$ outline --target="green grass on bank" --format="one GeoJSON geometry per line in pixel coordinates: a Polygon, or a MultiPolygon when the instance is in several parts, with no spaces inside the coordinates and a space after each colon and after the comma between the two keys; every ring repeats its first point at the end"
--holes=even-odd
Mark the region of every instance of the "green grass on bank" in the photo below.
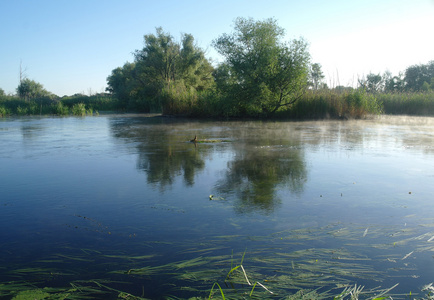
{"type": "MultiPolygon", "coordinates": [[[[380,93],[373,95],[360,90],[353,90],[340,92],[333,90],[323,90],[319,91],[308,91],[293,105],[279,109],[274,115],[265,117],[284,119],[339,119],[362,118],[368,115],[379,114],[394,114],[428,116],[434,116],[434,91],[407,93],[380,93]]],[[[27,101],[14,96],[0,96],[0,117],[11,115],[58,115],[62,116],[75,115],[80,116],[91,115],[99,111],[126,111],[115,98],[109,95],[97,95],[91,96],[78,95],[56,99],[44,98],[27,101]]],[[[245,117],[236,113],[230,102],[224,100],[216,92],[207,92],[197,93],[190,91],[172,89],[161,96],[161,109],[156,111],[168,115],[177,115],[201,118],[214,118],[245,117]]]]}
{"type": "Polygon", "coordinates": [[[14,96],[0,96],[0,117],[11,115],[16,115],[20,116],[29,115],[57,115],[61,116],[74,115],[80,116],[91,115],[100,111],[109,111],[117,109],[117,101],[109,96],[102,96],[98,95],[90,96],[81,95],[77,96],[65,97],[57,99],[52,99],[47,97],[29,100],[24,100],[14,96]]]}

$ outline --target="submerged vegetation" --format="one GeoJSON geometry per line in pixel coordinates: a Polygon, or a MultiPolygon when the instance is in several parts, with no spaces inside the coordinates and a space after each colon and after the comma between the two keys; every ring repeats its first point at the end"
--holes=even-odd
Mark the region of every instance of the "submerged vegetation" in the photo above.
{"type": "MultiPolygon", "coordinates": [[[[306,228],[277,232],[270,236],[256,236],[255,239],[274,244],[275,238],[284,241],[282,245],[272,250],[266,248],[235,254],[215,254],[226,248],[220,244],[225,241],[239,239],[238,236],[217,237],[201,245],[187,247],[180,253],[186,258],[159,265],[153,264],[157,255],[126,255],[122,249],[118,254],[98,249],[68,249],[69,255],[57,254],[35,262],[24,268],[6,269],[17,280],[0,283],[0,297],[8,297],[14,299],[84,299],[88,298],[123,299],[151,299],[156,295],[162,296],[156,285],[153,290],[146,281],[164,279],[165,299],[291,299],[296,300],[307,299],[366,300],[395,299],[433,299],[433,283],[428,283],[415,290],[402,293],[396,292],[400,285],[396,276],[391,280],[386,280],[386,273],[398,269],[411,270],[412,263],[406,260],[414,252],[433,251],[427,240],[434,235],[432,231],[419,235],[411,230],[402,230],[394,233],[396,238],[390,238],[391,228],[373,228],[369,233],[372,242],[386,235],[389,242],[365,246],[383,249],[384,254],[374,259],[353,251],[351,244],[367,237],[359,227],[343,227],[339,224],[332,224],[322,228],[306,228]],[[79,268],[87,268],[83,264],[98,262],[104,266],[109,262],[115,269],[106,274],[106,278],[93,278],[95,271],[82,272],[79,268]],[[309,248],[312,239],[321,240],[330,236],[345,243],[346,247],[332,248],[309,248]],[[377,282],[376,286],[371,289],[356,283],[353,280],[377,282]],[[415,250],[403,256],[401,252],[404,245],[408,245],[415,250]],[[391,265],[387,270],[376,269],[378,263],[391,265]],[[298,250],[290,250],[289,245],[298,245],[298,250]],[[37,281],[28,279],[37,277],[37,281]],[[67,264],[74,261],[76,265],[67,264]]],[[[175,243],[169,243],[165,246],[180,247],[175,243]]]]}

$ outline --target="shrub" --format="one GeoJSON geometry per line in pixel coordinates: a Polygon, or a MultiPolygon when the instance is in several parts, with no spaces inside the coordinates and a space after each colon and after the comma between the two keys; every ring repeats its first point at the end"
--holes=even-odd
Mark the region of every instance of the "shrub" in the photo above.
{"type": "Polygon", "coordinates": [[[77,103],[72,106],[72,114],[75,116],[84,116],[86,115],[86,111],[85,104],[83,103],[77,103]]]}

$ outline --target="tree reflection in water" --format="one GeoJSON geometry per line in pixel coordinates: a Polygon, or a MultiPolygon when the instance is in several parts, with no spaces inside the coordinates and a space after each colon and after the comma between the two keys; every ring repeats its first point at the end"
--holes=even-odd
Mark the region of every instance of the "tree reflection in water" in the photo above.
{"type": "Polygon", "coordinates": [[[137,168],[146,173],[148,183],[159,186],[162,191],[174,184],[176,178],[182,176],[185,185],[189,187],[194,186],[197,175],[205,170],[212,172],[216,171],[208,162],[216,158],[217,153],[226,153],[230,160],[222,160],[222,164],[226,164],[222,178],[218,176],[211,176],[216,181],[209,184],[215,187],[215,193],[224,198],[233,199],[236,211],[240,213],[259,211],[267,213],[272,212],[281,201],[278,191],[289,192],[295,194],[301,193],[307,178],[307,172],[302,148],[297,146],[299,139],[289,136],[287,132],[282,132],[277,128],[272,128],[272,134],[259,123],[251,123],[257,129],[247,128],[239,123],[223,123],[198,123],[171,121],[145,120],[138,124],[127,122],[112,127],[115,137],[127,140],[136,147],[138,154],[137,168]],[[216,138],[210,134],[219,134],[220,138],[232,140],[224,146],[213,144],[197,144],[190,142],[192,134],[195,130],[200,130],[204,138],[216,138]]]}
{"type": "Polygon", "coordinates": [[[276,206],[280,201],[277,191],[281,189],[289,191],[296,194],[302,192],[304,184],[307,178],[307,173],[301,150],[296,148],[281,146],[250,146],[237,148],[237,153],[234,160],[229,162],[225,178],[217,185],[221,194],[234,194],[236,201],[236,210],[241,213],[257,210],[261,210],[265,212],[272,212],[276,206]]]}

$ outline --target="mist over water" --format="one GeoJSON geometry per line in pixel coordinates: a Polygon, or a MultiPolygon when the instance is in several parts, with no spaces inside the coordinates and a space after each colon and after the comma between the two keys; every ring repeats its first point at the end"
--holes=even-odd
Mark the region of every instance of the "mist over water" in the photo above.
{"type": "MultiPolygon", "coordinates": [[[[136,115],[114,115],[82,118],[0,118],[0,191],[1,260],[0,281],[30,281],[36,286],[69,286],[69,282],[103,280],[107,286],[139,296],[155,299],[170,295],[178,297],[208,296],[213,282],[223,282],[231,267],[231,256],[239,262],[245,251],[244,266],[247,273],[283,297],[304,288],[339,293],[336,284],[362,284],[367,290],[380,286],[384,289],[400,283],[392,292],[405,293],[418,291],[434,279],[434,205],[432,201],[434,181],[434,118],[384,116],[366,120],[298,122],[228,122],[196,121],[136,115]],[[196,134],[199,142],[189,142],[196,134]]],[[[241,276],[235,284],[238,288],[225,287],[225,292],[236,298],[249,290],[241,276]]],[[[116,293],[106,289],[110,297],[116,298],[116,293]]]]}

